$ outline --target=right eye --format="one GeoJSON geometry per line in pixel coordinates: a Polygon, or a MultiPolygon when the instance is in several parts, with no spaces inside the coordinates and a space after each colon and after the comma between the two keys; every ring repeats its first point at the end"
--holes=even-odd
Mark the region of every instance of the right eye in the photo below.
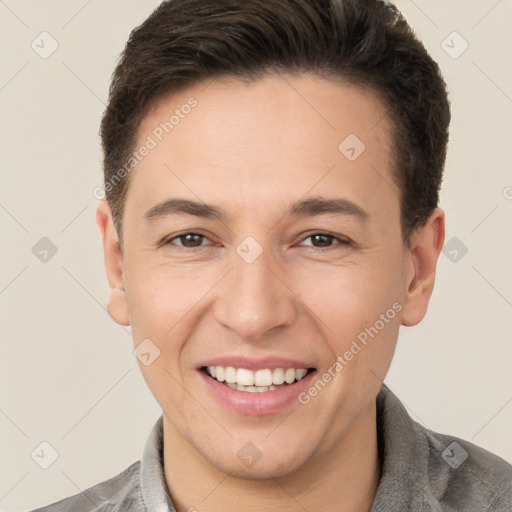
{"type": "Polygon", "coordinates": [[[175,236],[165,241],[162,245],[176,245],[179,247],[183,247],[187,249],[195,249],[200,248],[203,246],[202,242],[207,239],[205,236],[199,233],[193,232],[187,232],[175,236]],[[174,243],[179,239],[180,243],[174,243]]]}

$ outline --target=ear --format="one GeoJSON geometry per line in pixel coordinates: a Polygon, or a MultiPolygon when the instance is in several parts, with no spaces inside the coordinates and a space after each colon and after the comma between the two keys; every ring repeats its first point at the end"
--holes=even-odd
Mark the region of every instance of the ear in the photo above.
{"type": "Polygon", "coordinates": [[[106,199],[100,201],[96,214],[96,222],[100,231],[104,252],[104,259],[107,276],[110,288],[110,296],[107,308],[109,314],[115,322],[125,326],[130,325],[128,307],[123,280],[123,257],[116,230],[114,224],[111,209],[106,199]]]}
{"type": "Polygon", "coordinates": [[[425,316],[434,285],[437,261],[444,244],[445,234],[445,218],[443,210],[436,208],[425,225],[419,229],[413,234],[409,251],[410,263],[410,270],[408,280],[409,285],[404,302],[402,317],[402,325],[407,326],[413,326],[419,323],[425,316]]]}

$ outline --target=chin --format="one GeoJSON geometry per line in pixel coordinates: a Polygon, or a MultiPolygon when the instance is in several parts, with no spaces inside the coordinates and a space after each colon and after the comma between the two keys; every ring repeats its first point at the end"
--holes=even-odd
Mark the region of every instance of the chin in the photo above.
{"type": "Polygon", "coordinates": [[[259,451],[252,443],[248,443],[241,449],[235,449],[232,456],[226,457],[227,450],[220,454],[221,458],[205,456],[205,457],[216,469],[233,478],[259,481],[285,477],[300,470],[306,463],[308,458],[308,454],[304,453],[299,449],[292,453],[287,454],[283,454],[279,447],[271,447],[259,451]]]}

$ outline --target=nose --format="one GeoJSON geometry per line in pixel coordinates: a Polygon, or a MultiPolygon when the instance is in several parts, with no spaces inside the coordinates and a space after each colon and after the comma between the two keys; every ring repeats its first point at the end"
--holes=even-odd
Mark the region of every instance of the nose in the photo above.
{"type": "Polygon", "coordinates": [[[268,332],[279,327],[291,326],[296,318],[297,310],[294,293],[286,284],[285,280],[278,270],[269,266],[269,259],[264,252],[252,263],[245,262],[235,254],[235,266],[222,282],[214,308],[216,318],[219,323],[237,333],[241,338],[255,341],[263,339],[268,332]]]}

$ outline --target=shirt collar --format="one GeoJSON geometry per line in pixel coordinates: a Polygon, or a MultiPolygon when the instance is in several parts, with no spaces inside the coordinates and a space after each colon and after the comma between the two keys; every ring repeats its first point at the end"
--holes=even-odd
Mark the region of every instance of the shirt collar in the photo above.
{"type": "Polygon", "coordinates": [[[167,492],[164,474],[163,455],[163,416],[160,416],[154,425],[150,434],[146,442],[141,462],[140,477],[140,485],[143,502],[148,512],[176,512],[169,497],[167,492]]]}
{"type": "Polygon", "coordinates": [[[411,418],[401,401],[395,396],[387,386],[383,385],[377,397],[377,429],[381,462],[381,477],[371,512],[387,512],[391,510],[411,510],[425,512],[442,512],[438,502],[429,490],[430,486],[428,469],[431,450],[425,434],[425,429],[411,418]]]}

